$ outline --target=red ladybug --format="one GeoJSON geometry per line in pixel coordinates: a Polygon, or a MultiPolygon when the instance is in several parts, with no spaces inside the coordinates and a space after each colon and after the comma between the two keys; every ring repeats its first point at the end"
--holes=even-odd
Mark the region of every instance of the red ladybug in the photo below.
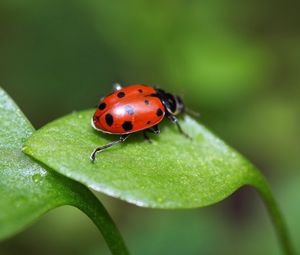
{"type": "Polygon", "coordinates": [[[114,145],[125,141],[131,133],[142,131],[146,140],[151,141],[145,132],[148,131],[155,134],[159,134],[160,132],[158,125],[163,119],[165,117],[177,125],[180,132],[186,136],[179,124],[176,115],[184,112],[184,105],[180,97],[165,92],[165,91],[141,84],[133,85],[123,88],[119,84],[115,84],[113,93],[105,97],[101,101],[92,118],[91,123],[94,129],[106,133],[120,135],[119,140],[112,142],[100,147],[96,148],[91,155],[90,158],[93,162],[95,160],[96,154],[114,145]]]}

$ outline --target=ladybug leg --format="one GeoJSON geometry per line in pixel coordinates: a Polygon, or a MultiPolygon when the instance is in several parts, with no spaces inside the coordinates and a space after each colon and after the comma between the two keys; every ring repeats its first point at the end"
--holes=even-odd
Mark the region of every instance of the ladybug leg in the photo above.
{"type": "Polygon", "coordinates": [[[125,141],[129,136],[129,134],[124,135],[120,136],[119,140],[115,141],[112,142],[100,147],[96,148],[93,152],[90,157],[90,158],[93,163],[96,157],[96,154],[102,151],[119,143],[121,143],[125,141]]]}
{"type": "Polygon", "coordinates": [[[153,134],[158,135],[160,134],[160,130],[158,125],[156,125],[151,128],[145,130],[144,132],[148,131],[149,132],[153,134]]]}
{"type": "Polygon", "coordinates": [[[144,130],[143,133],[145,140],[146,140],[150,143],[152,143],[151,139],[150,138],[147,134],[147,132],[149,132],[153,134],[158,135],[160,134],[160,130],[158,125],[156,125],[151,128],[144,130]]]}
{"type": "Polygon", "coordinates": [[[113,86],[113,90],[114,92],[119,90],[123,88],[122,87],[120,83],[114,83],[113,86]]]}
{"type": "Polygon", "coordinates": [[[170,115],[167,116],[169,120],[173,123],[177,125],[179,132],[185,136],[187,138],[191,139],[191,138],[188,134],[184,132],[180,125],[178,120],[176,116],[170,114],[170,115]]]}
{"type": "Polygon", "coordinates": [[[152,143],[151,139],[150,138],[147,134],[147,132],[146,134],[147,130],[145,130],[144,129],[143,134],[145,141],[148,141],[146,142],[152,143]]]}
{"type": "Polygon", "coordinates": [[[157,135],[161,134],[160,133],[160,130],[158,125],[156,125],[151,128],[153,129],[148,129],[149,131],[157,135]]]}

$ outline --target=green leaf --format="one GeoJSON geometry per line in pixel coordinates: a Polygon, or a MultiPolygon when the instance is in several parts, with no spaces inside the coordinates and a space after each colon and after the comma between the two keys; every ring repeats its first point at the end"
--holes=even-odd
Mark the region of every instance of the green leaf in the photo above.
{"type": "Polygon", "coordinates": [[[0,188],[0,239],[4,239],[13,235],[22,230],[35,221],[42,215],[53,208],[64,205],[71,205],[77,207],[86,213],[94,222],[102,232],[110,248],[114,254],[127,254],[126,250],[118,231],[111,219],[102,205],[92,193],[84,186],[54,172],[50,171],[36,163],[21,151],[23,143],[34,131],[32,126],[12,100],[8,96],[0,87],[0,188]]]}
{"type": "Polygon", "coordinates": [[[94,131],[90,124],[90,119],[93,113],[92,111],[84,111],[67,116],[51,123],[34,133],[25,146],[24,151],[30,155],[64,175],[79,181],[96,190],[141,206],[159,208],[188,208],[204,206],[215,203],[225,198],[241,186],[253,181],[257,176],[256,172],[250,163],[190,117],[186,116],[182,122],[182,126],[193,139],[192,141],[181,135],[176,128],[169,123],[163,126],[161,135],[153,138],[153,144],[146,143],[140,135],[134,133],[124,144],[113,147],[97,155],[96,161],[92,163],[89,157],[94,148],[119,138],[116,136],[110,136],[94,131]]]}
{"type": "Polygon", "coordinates": [[[153,143],[149,144],[136,134],[126,140],[124,144],[109,149],[97,155],[96,162],[92,163],[89,157],[94,148],[119,138],[111,135],[105,135],[92,129],[90,122],[93,110],[88,110],[82,112],[74,113],[50,123],[35,133],[26,143],[24,150],[27,154],[42,162],[62,174],[80,182],[93,189],[140,206],[156,208],[190,208],[206,206],[217,202],[227,197],[243,185],[252,185],[257,189],[264,200],[270,213],[286,254],[292,254],[291,247],[285,225],[265,179],[256,168],[238,153],[189,116],[185,116],[181,123],[184,130],[191,136],[192,140],[188,139],[181,135],[173,125],[169,123],[163,124],[161,136],[153,137],[153,143]]]}

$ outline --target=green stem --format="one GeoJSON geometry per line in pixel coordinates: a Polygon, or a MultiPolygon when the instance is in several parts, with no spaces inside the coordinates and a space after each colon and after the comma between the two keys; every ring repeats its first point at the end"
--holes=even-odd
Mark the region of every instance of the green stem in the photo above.
{"type": "Polygon", "coordinates": [[[289,255],[294,255],[295,253],[291,243],[291,239],[290,239],[286,224],[284,220],[278,205],[275,200],[272,193],[268,183],[266,179],[260,172],[255,169],[256,174],[256,178],[253,178],[250,184],[250,185],[255,187],[259,193],[267,209],[273,224],[276,232],[284,254],[289,255]]]}
{"type": "Polygon", "coordinates": [[[87,192],[77,192],[81,195],[79,197],[77,193],[77,197],[76,200],[74,200],[72,205],[83,211],[95,224],[102,234],[112,254],[117,255],[128,255],[129,253],[121,235],[118,229],[110,216],[100,201],[96,197],[92,192],[86,189],[87,192]]]}

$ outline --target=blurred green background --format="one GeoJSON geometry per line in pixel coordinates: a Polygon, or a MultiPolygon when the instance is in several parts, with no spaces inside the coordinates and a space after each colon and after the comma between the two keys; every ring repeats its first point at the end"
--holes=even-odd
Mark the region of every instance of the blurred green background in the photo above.
{"type": "MultiPolygon", "coordinates": [[[[181,95],[189,107],[201,113],[201,121],[228,143],[244,154],[262,170],[269,180],[289,226],[294,242],[300,252],[300,199],[299,195],[300,175],[300,84],[300,2],[294,1],[248,0],[174,1],[140,1],[52,0],[36,1],[0,0],[0,84],[16,101],[37,128],[56,118],[74,111],[96,106],[100,97],[110,92],[112,82],[119,82],[126,85],[140,82],[157,86],[181,95]]],[[[281,254],[272,226],[262,203],[255,192],[249,188],[243,188],[224,201],[208,208],[182,211],[164,211],[141,208],[98,194],[119,226],[133,254],[276,254],[281,254]]],[[[49,213],[29,229],[10,239],[0,243],[0,254],[6,255],[27,254],[88,254],[109,254],[107,247],[96,228],[85,215],[72,207],[62,207],[49,213]]]]}

